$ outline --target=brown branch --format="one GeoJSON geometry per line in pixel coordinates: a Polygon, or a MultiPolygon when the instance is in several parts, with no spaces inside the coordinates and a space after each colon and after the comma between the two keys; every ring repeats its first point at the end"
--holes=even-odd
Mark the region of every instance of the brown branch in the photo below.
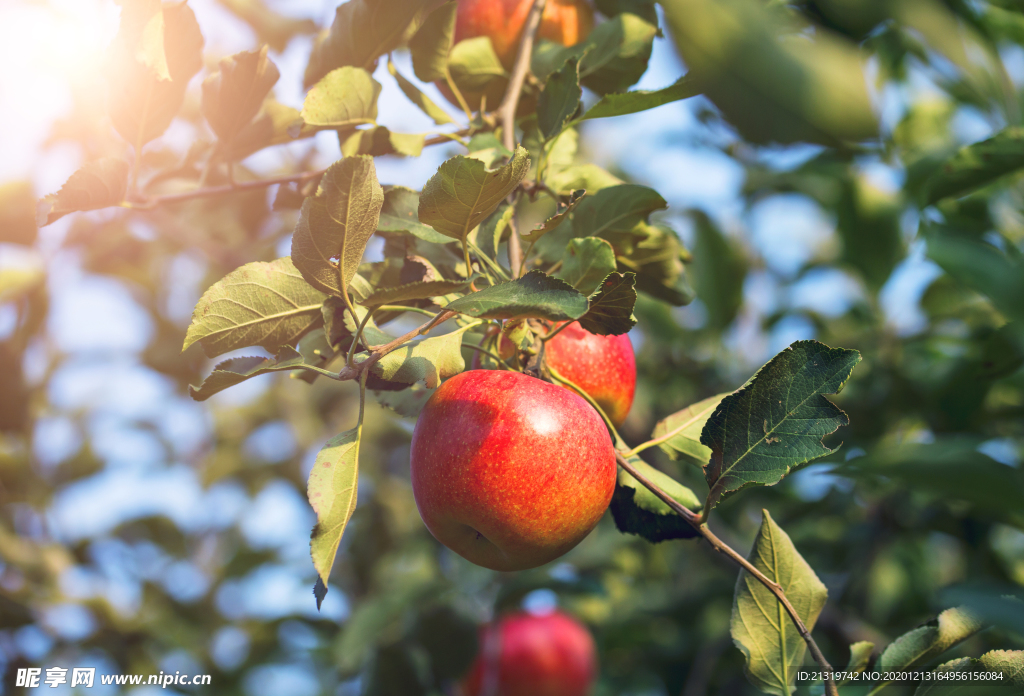
{"type": "MultiPolygon", "coordinates": [[[[497,111],[502,127],[503,144],[508,151],[515,151],[515,117],[525,79],[528,73],[534,44],[546,4],[546,0],[535,0],[525,22],[521,41],[504,97],[497,111]]],[[[514,279],[519,276],[522,263],[522,252],[514,218],[511,223],[511,232],[508,242],[508,251],[511,274],[514,279]]]]}
{"type": "Polygon", "coordinates": [[[437,325],[455,316],[457,313],[443,310],[421,326],[400,337],[396,338],[387,344],[373,348],[370,355],[364,360],[352,366],[347,366],[341,369],[335,378],[339,381],[345,381],[358,378],[363,372],[371,368],[375,363],[388,354],[418,336],[426,334],[437,325]]]}
{"type": "MultiPolygon", "coordinates": [[[[786,610],[801,636],[805,641],[811,653],[823,672],[831,674],[833,669],[820,650],[803,621],[779,584],[766,576],[745,558],[720,539],[701,521],[701,517],[682,505],[636,469],[620,452],[616,451],[616,459],[621,467],[664,502],[674,511],[681,516],[703,536],[715,550],[725,555],[734,561],[771,591],[786,610]]],[[[839,696],[837,688],[832,678],[825,679],[826,693],[830,696],[839,696]]]]}
{"type": "Polygon", "coordinates": [[[172,194],[144,197],[138,202],[128,201],[122,205],[131,209],[149,210],[168,203],[174,203],[196,199],[265,188],[278,184],[300,183],[315,179],[323,175],[326,170],[317,170],[288,176],[250,181],[221,186],[201,188],[177,194],[172,194]]]}

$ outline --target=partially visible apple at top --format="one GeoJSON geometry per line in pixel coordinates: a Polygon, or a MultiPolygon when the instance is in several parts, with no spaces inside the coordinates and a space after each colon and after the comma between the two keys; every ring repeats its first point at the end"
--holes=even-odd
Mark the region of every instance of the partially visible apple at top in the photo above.
{"type": "MultiPolygon", "coordinates": [[[[496,53],[506,68],[510,68],[515,59],[526,19],[534,0],[459,0],[454,42],[485,35],[490,38],[496,53]]],[[[548,0],[537,36],[568,46],[576,44],[586,38],[594,24],[593,10],[587,0],[548,0]]]]}

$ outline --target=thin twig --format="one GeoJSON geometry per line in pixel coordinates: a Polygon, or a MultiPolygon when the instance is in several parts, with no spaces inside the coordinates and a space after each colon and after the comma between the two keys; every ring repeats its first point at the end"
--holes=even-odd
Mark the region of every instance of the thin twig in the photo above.
{"type": "Polygon", "coordinates": [[[278,184],[300,183],[315,179],[323,175],[326,170],[317,170],[288,176],[250,181],[213,187],[199,188],[187,192],[147,197],[137,202],[127,201],[121,205],[126,208],[148,210],[165,204],[186,201],[196,199],[265,188],[278,184]]]}
{"type": "MultiPolygon", "coordinates": [[[[525,79],[528,73],[534,44],[546,4],[546,0],[535,0],[525,22],[521,41],[505,95],[497,111],[502,127],[503,144],[508,151],[515,151],[515,117],[525,79]]],[[[511,274],[513,278],[519,277],[522,260],[522,256],[518,233],[513,220],[511,224],[512,228],[508,243],[508,251],[511,274]]]]}
{"type": "Polygon", "coordinates": [[[368,370],[379,360],[402,345],[418,336],[426,334],[437,325],[455,316],[457,313],[443,310],[428,322],[400,337],[396,338],[387,344],[373,348],[368,358],[352,366],[344,366],[334,378],[340,381],[356,379],[364,372],[368,370]]]}
{"type": "MultiPolygon", "coordinates": [[[[833,669],[818,647],[803,621],[779,584],[766,576],[745,558],[712,533],[706,524],[701,523],[701,517],[682,505],[636,469],[620,452],[616,451],[616,458],[620,466],[688,522],[708,541],[715,550],[727,556],[738,564],[771,591],[786,611],[823,672],[831,674],[833,669]]],[[[838,690],[833,680],[830,678],[825,680],[826,692],[829,696],[838,696],[838,690]]]]}

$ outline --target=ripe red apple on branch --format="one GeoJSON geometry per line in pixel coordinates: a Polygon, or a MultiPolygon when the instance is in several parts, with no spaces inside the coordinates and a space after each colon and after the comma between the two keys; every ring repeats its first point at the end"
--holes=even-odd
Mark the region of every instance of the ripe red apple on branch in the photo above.
{"type": "Polygon", "coordinates": [[[573,548],[593,529],[610,503],[616,480],[616,459],[611,439],[601,417],[584,399],[564,389],[520,372],[473,370],[456,375],[443,383],[425,405],[413,432],[410,461],[412,484],[417,505],[426,526],[439,541],[474,564],[501,571],[525,570],[550,562],[573,548]]]}
{"type": "Polygon", "coordinates": [[[462,696],[481,696],[488,693],[497,696],[587,696],[597,674],[596,653],[593,638],[587,629],[570,616],[557,611],[546,615],[515,614],[481,630],[480,650],[469,674],[462,684],[462,696]]]}
{"type": "MultiPolygon", "coordinates": [[[[526,19],[534,0],[459,0],[454,39],[455,43],[470,38],[481,36],[489,37],[496,53],[506,68],[510,67],[515,59],[526,19]]],[[[538,36],[567,46],[573,45],[583,40],[591,31],[594,21],[593,11],[587,0],[548,0],[542,18],[538,36]]]]}

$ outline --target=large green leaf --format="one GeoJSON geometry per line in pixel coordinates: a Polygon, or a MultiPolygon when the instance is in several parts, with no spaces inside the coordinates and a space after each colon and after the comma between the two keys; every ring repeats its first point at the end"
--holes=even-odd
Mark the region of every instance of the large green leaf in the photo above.
{"type": "MultiPolygon", "coordinates": [[[[764,693],[787,696],[792,692],[797,671],[803,666],[806,644],[787,612],[772,592],[744,569],[737,580],[730,626],[732,638],[745,657],[745,672],[751,683],[764,693]]],[[[762,510],[763,520],[748,561],[770,579],[778,583],[808,630],[812,630],[827,598],[827,589],[797,550],[786,532],[774,522],[767,510],[762,510]]]]}
{"type": "Polygon", "coordinates": [[[371,369],[374,374],[390,382],[409,384],[423,381],[428,389],[436,388],[442,380],[462,372],[466,368],[461,348],[463,335],[470,327],[465,328],[440,336],[411,342],[386,355],[374,364],[371,369]]]}
{"type": "Polygon", "coordinates": [[[962,196],[1003,176],[1024,168],[1024,127],[1012,126],[1001,131],[989,139],[963,147],[948,159],[936,165],[933,174],[926,179],[923,186],[925,203],[931,204],[947,197],[962,196]]]}
{"type": "Polygon", "coordinates": [[[278,69],[268,57],[268,50],[266,46],[257,51],[244,51],[221,60],[218,71],[205,79],[202,85],[202,113],[221,141],[230,142],[254,119],[261,108],[265,98],[280,76],[278,69]]]}
{"type": "Polygon", "coordinates": [[[636,274],[615,272],[608,275],[590,297],[588,310],[579,320],[580,325],[591,333],[599,335],[625,335],[637,322],[632,312],[638,297],[635,289],[636,274]]]}
{"type": "Polygon", "coordinates": [[[689,98],[699,93],[689,78],[683,76],[670,86],[657,90],[646,91],[642,90],[618,93],[609,93],[602,97],[588,109],[577,120],[581,121],[586,120],[612,117],[630,114],[648,110],[673,102],[689,98]]]}
{"type": "Polygon", "coordinates": [[[323,323],[321,308],[325,295],[307,284],[288,256],[269,262],[253,262],[233,271],[209,288],[196,304],[182,350],[199,341],[206,355],[212,358],[240,347],[260,346],[275,354],[284,346],[292,344],[307,332],[323,323]]]}
{"type": "Polygon", "coordinates": [[[446,79],[448,56],[452,47],[458,4],[453,0],[449,0],[429,14],[415,34],[408,42],[416,77],[426,83],[446,79]]]}
{"type": "Polygon", "coordinates": [[[948,609],[940,613],[937,618],[897,638],[883,651],[876,665],[879,670],[900,670],[927,664],[956,645],[968,639],[984,627],[979,618],[964,607],[948,609]]]}
{"type": "Polygon", "coordinates": [[[933,672],[934,676],[929,679],[923,679],[915,692],[915,696],[1024,696],[1024,651],[995,650],[984,654],[979,660],[966,657],[953,660],[937,667],[933,672]],[[950,673],[973,673],[979,675],[975,679],[955,678],[950,673]]]}
{"type": "Polygon", "coordinates": [[[50,224],[68,213],[97,209],[119,205],[124,199],[128,187],[129,164],[123,160],[112,158],[104,158],[86,164],[74,173],[69,178],[57,193],[46,196],[39,204],[37,213],[39,226],[50,224]]]}
{"type": "Polygon", "coordinates": [[[399,46],[406,30],[420,11],[430,5],[430,0],[349,0],[338,6],[334,20],[328,32],[315,45],[304,75],[304,83],[307,88],[315,83],[332,70],[345,66],[357,67],[372,71],[379,57],[399,46]]]}
{"type": "Polygon", "coordinates": [[[710,98],[750,141],[761,142],[811,141],[826,144],[874,137],[877,132],[877,119],[870,98],[862,60],[856,45],[826,31],[799,37],[759,0],[666,0],[662,3],[671,33],[689,71],[694,87],[710,98]]]}
{"type": "Polygon", "coordinates": [[[382,87],[365,69],[350,67],[342,67],[330,72],[314,85],[306,95],[301,113],[302,121],[312,126],[327,128],[344,129],[375,122],[377,115],[377,100],[382,87]]]}
{"type": "MultiPolygon", "coordinates": [[[[697,537],[698,533],[684,518],[677,514],[663,501],[620,466],[614,495],[609,508],[620,532],[635,534],[653,543],[673,539],[697,537]]],[[[628,460],[637,471],[660,488],[679,503],[693,512],[701,507],[699,499],[691,490],[666,474],[654,468],[635,455],[628,460]]]]}
{"type": "Polygon", "coordinates": [[[342,535],[356,507],[358,487],[359,452],[361,428],[356,428],[342,433],[329,440],[318,453],[309,476],[307,487],[308,501],[318,517],[310,538],[310,548],[312,560],[321,582],[326,587],[342,535]]]}
{"type": "Polygon", "coordinates": [[[507,164],[495,170],[488,170],[483,162],[469,157],[456,156],[443,163],[436,174],[429,179],[422,192],[419,203],[419,220],[431,226],[440,233],[457,240],[465,240],[470,231],[491,214],[506,197],[517,188],[529,169],[530,159],[526,149],[520,146],[507,164]]]}
{"type": "Polygon", "coordinates": [[[563,281],[534,269],[520,278],[483,289],[465,296],[447,305],[446,309],[479,318],[494,319],[514,319],[531,317],[557,321],[576,320],[585,314],[588,308],[587,298],[563,281]]]}
{"type": "Polygon", "coordinates": [[[667,203],[661,195],[651,188],[633,184],[623,184],[602,189],[596,193],[584,197],[577,207],[573,215],[573,232],[575,237],[584,237],[591,236],[605,238],[617,248],[622,244],[622,234],[628,235],[638,223],[645,222],[653,211],[667,208],[667,203]]]}
{"type": "Polygon", "coordinates": [[[705,476],[710,488],[708,505],[713,507],[723,495],[753,484],[773,485],[782,479],[792,467],[835,451],[825,446],[821,439],[849,422],[847,415],[822,395],[839,393],[860,359],[860,352],[840,348],[834,349],[815,341],[798,341],[772,359],[740,390],[724,398],[709,419],[702,433],[701,443],[712,450],[711,460],[705,467],[705,476]]]}
{"type": "Polygon", "coordinates": [[[537,105],[537,124],[546,141],[559,134],[580,108],[582,93],[579,81],[579,59],[571,56],[564,65],[550,75],[539,97],[537,105]]]}
{"type": "Polygon", "coordinates": [[[578,290],[588,296],[596,290],[607,276],[616,270],[615,254],[611,244],[605,240],[593,237],[584,237],[570,240],[562,260],[562,267],[559,276],[578,290]]]}
{"type": "Polygon", "coordinates": [[[693,404],[665,418],[657,423],[652,433],[652,439],[663,440],[658,445],[671,459],[680,459],[681,455],[685,455],[702,464],[707,464],[711,458],[711,450],[700,442],[701,433],[707,421],[720,403],[729,394],[719,394],[693,404]]]}
{"type": "Polygon", "coordinates": [[[378,182],[373,159],[367,155],[345,158],[331,166],[322,178],[318,193],[304,202],[292,241],[292,255],[295,265],[310,284],[326,293],[344,297],[350,282],[356,274],[368,241],[377,229],[384,198],[383,190],[378,182]]]}

